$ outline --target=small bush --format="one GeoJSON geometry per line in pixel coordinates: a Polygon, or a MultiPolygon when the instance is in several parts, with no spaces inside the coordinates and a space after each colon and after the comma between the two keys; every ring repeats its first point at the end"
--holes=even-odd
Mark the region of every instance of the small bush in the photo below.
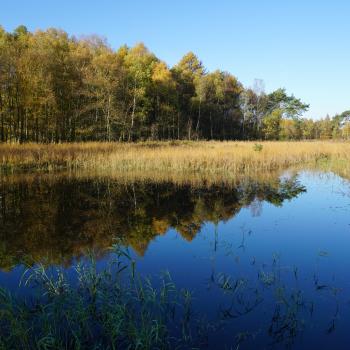
{"type": "Polygon", "coordinates": [[[254,144],[253,150],[257,152],[261,152],[263,148],[263,145],[261,144],[256,144],[258,143],[254,144]]]}

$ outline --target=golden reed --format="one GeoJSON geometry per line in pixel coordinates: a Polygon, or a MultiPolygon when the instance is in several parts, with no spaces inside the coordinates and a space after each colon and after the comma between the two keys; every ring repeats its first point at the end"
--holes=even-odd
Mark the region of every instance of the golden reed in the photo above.
{"type": "Polygon", "coordinates": [[[100,143],[96,142],[55,144],[0,144],[0,168],[2,172],[14,172],[21,169],[40,170],[75,169],[101,171],[122,171],[184,173],[222,174],[235,174],[259,172],[282,169],[294,165],[318,162],[324,160],[331,162],[343,162],[347,164],[350,160],[350,142],[317,141],[313,142],[302,141],[290,142],[259,142],[235,142],[203,141],[195,142],[178,141],[174,142],[111,143],[100,143]]]}

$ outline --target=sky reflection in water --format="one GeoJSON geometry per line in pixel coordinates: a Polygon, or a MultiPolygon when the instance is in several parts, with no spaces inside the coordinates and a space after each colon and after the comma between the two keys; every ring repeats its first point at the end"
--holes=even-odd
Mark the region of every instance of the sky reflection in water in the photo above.
{"type": "Polygon", "coordinates": [[[348,278],[350,235],[350,188],[348,182],[333,174],[301,172],[262,180],[245,180],[230,186],[191,186],[168,183],[118,182],[111,179],[60,179],[53,181],[38,177],[30,181],[3,181],[0,190],[0,267],[0,284],[16,291],[23,270],[21,264],[41,261],[47,264],[63,265],[70,272],[70,265],[83,257],[87,250],[93,249],[99,257],[99,266],[103,267],[110,257],[108,250],[117,236],[130,248],[137,261],[138,271],[145,275],[159,274],[163,270],[169,270],[177,286],[194,290],[194,305],[197,311],[225,327],[219,327],[210,341],[210,346],[214,349],[217,342],[230,344],[237,335],[241,340],[240,349],[261,348],[283,348],[291,344],[297,349],[328,348],[346,349],[350,339],[347,328],[350,320],[350,283],[348,278]]]}

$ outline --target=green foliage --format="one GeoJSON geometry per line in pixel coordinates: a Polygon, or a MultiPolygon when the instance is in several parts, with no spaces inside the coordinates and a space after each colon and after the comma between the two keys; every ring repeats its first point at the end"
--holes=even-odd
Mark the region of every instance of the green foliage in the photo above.
{"type": "Polygon", "coordinates": [[[282,115],[282,111],[279,109],[275,110],[273,110],[270,114],[266,115],[263,120],[263,132],[265,139],[270,140],[277,140],[279,137],[281,125],[282,115]]]}
{"type": "Polygon", "coordinates": [[[302,131],[301,129],[302,121],[301,121],[297,119],[282,119],[280,123],[280,128],[279,139],[284,140],[297,140],[301,139],[301,135],[302,131]]]}
{"type": "Polygon", "coordinates": [[[300,99],[295,98],[293,95],[289,96],[286,93],[285,89],[277,89],[277,90],[268,95],[268,104],[267,102],[268,109],[271,113],[274,110],[279,109],[282,113],[284,117],[291,118],[296,118],[298,117],[309,108],[309,105],[302,103],[300,99]]]}

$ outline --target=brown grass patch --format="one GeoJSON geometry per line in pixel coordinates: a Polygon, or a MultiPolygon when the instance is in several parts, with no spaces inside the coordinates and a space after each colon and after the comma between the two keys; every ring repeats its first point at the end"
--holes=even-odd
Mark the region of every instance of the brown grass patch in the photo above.
{"type": "Polygon", "coordinates": [[[248,173],[256,173],[273,170],[283,169],[290,166],[309,163],[315,163],[326,160],[330,162],[350,162],[350,142],[342,142],[321,141],[313,142],[261,142],[262,148],[255,146],[256,142],[157,142],[135,143],[84,143],[62,144],[26,144],[22,145],[14,144],[0,144],[0,167],[2,172],[13,172],[24,169],[49,171],[59,169],[74,170],[78,169],[85,170],[117,172],[166,172],[170,174],[187,174],[191,173],[204,174],[207,178],[210,174],[233,175],[248,173]]]}

